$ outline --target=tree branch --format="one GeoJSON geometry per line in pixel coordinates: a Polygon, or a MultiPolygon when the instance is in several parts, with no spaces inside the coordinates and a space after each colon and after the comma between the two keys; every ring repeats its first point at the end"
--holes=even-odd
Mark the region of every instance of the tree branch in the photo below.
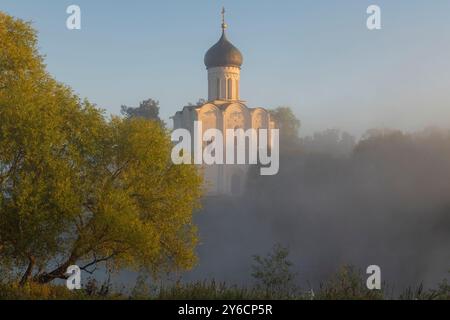
{"type": "Polygon", "coordinates": [[[107,261],[113,258],[117,253],[115,252],[109,256],[102,258],[98,259],[94,253],[94,260],[91,262],[80,268],[82,270],[89,273],[89,274],[93,274],[97,269],[97,264],[103,262],[107,261]],[[95,266],[94,270],[88,270],[89,267],[93,266],[94,264],[95,266]]]}
{"type": "Polygon", "coordinates": [[[68,278],[66,274],[67,269],[69,266],[74,264],[78,258],[72,252],[72,254],[68,259],[68,260],[59,266],[59,267],[48,273],[44,273],[36,276],[34,279],[35,282],[43,284],[53,281],[55,279],[66,279],[68,278]]]}

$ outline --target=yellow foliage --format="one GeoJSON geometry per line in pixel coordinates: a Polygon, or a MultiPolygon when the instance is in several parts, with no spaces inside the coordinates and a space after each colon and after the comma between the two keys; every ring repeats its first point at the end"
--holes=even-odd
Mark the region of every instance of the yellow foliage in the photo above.
{"type": "Polygon", "coordinates": [[[171,143],[168,132],[157,122],[140,119],[105,118],[104,113],[87,101],[82,101],[67,87],[57,82],[46,72],[41,58],[36,49],[36,34],[29,24],[0,13],[0,263],[11,268],[24,269],[31,266],[31,276],[35,281],[46,282],[63,276],[64,266],[76,263],[82,265],[97,261],[107,261],[111,267],[145,268],[155,273],[182,268],[191,268],[195,263],[194,249],[197,242],[196,229],[192,220],[193,211],[198,207],[201,194],[201,179],[193,166],[174,166],[170,158],[171,143]],[[57,260],[61,261],[53,274],[49,276],[50,268],[57,260]]]}

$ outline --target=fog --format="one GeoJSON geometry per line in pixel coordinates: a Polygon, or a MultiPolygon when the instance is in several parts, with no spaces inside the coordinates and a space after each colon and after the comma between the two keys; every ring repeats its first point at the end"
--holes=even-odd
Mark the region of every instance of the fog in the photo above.
{"type": "Polygon", "coordinates": [[[329,130],[310,137],[282,142],[280,172],[275,176],[258,176],[259,170],[252,170],[245,195],[241,197],[205,198],[203,208],[196,216],[201,242],[198,248],[199,266],[184,276],[186,281],[212,279],[239,284],[251,284],[252,255],[266,255],[277,242],[288,247],[299,285],[303,287],[317,286],[344,265],[352,264],[364,271],[370,265],[380,265],[382,273],[382,281],[386,281],[390,287],[399,289],[420,284],[434,286],[448,275],[450,266],[450,130],[430,128],[416,133],[404,133],[393,130],[370,130],[358,141],[350,135],[336,130],[329,130]]]}

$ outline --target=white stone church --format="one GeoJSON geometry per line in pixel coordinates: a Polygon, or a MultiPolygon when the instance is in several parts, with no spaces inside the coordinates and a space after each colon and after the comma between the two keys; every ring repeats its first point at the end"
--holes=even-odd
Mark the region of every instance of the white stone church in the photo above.
{"type": "MultiPolygon", "coordinates": [[[[273,129],[275,125],[266,109],[260,107],[252,108],[247,107],[244,101],[240,99],[240,74],[243,61],[243,57],[240,51],[227,39],[226,32],[227,26],[223,17],[222,26],[222,35],[218,42],[207,51],[204,60],[207,69],[208,79],[208,101],[204,105],[184,107],[182,111],[178,111],[172,118],[174,123],[174,129],[182,128],[190,131],[192,136],[194,131],[194,121],[202,121],[202,133],[213,128],[218,129],[224,133],[228,129],[273,129]]],[[[216,165],[202,165],[202,170],[208,195],[241,195],[245,188],[249,165],[216,165]]],[[[226,151],[224,147],[224,156],[226,151]]]]}

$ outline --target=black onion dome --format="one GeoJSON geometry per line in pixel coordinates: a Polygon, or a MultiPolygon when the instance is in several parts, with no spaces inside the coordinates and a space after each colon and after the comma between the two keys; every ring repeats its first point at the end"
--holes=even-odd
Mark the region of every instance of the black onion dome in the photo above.
{"type": "Polygon", "coordinates": [[[231,66],[236,67],[241,67],[243,63],[243,57],[241,53],[227,38],[224,31],[219,41],[213,46],[208,50],[205,56],[204,62],[207,68],[231,66]]]}

